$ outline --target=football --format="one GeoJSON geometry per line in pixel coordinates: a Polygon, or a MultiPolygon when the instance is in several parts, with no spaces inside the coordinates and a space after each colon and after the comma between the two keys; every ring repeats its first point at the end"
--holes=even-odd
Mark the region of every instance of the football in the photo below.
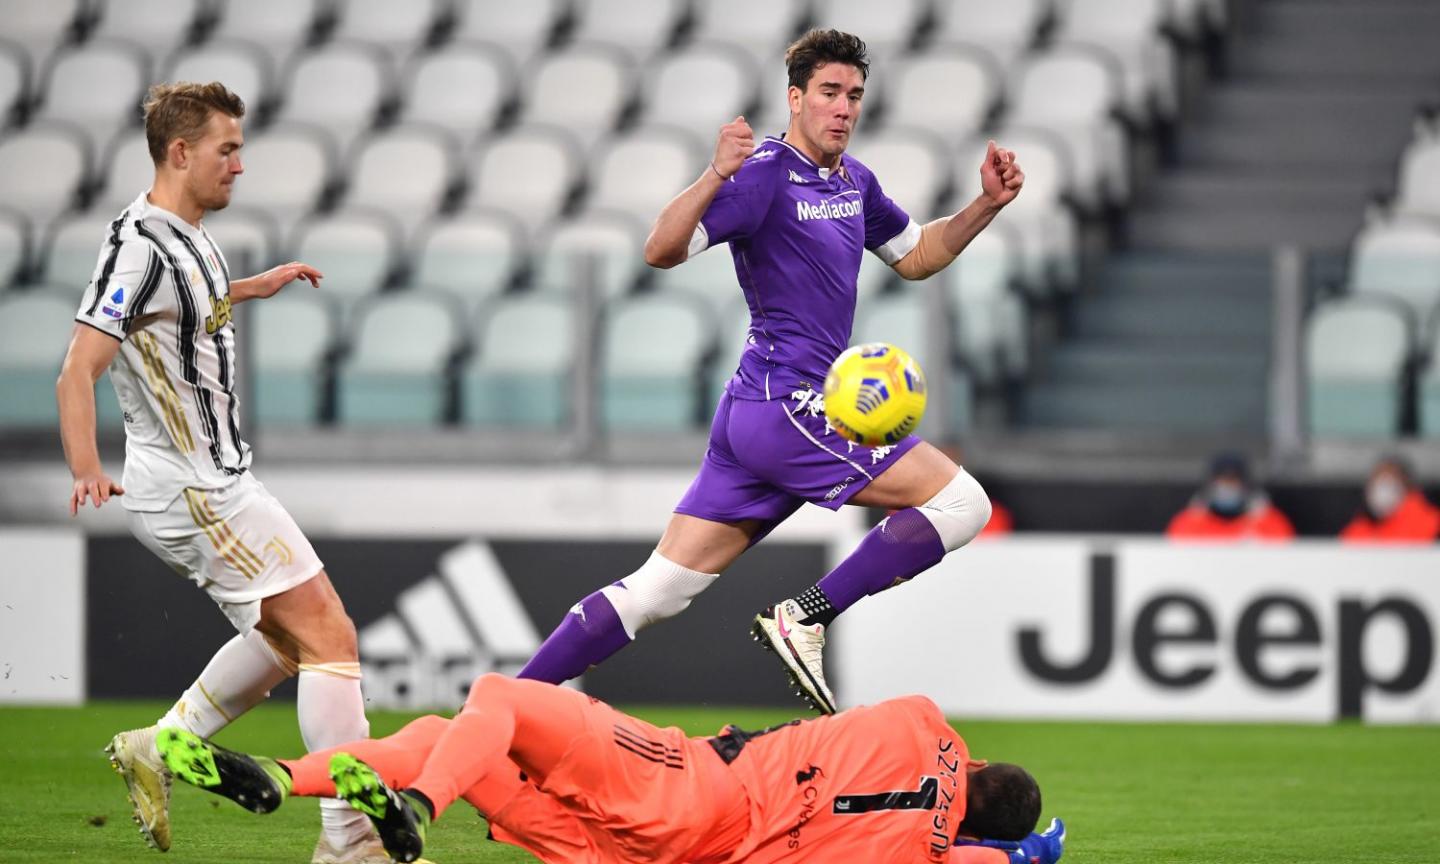
{"type": "Polygon", "coordinates": [[[887,343],[868,343],[848,348],[831,363],[824,386],[825,413],[830,425],[843,437],[855,443],[873,447],[894,444],[913,432],[923,416],[927,399],[925,379],[918,364],[906,351],[887,343]]]}

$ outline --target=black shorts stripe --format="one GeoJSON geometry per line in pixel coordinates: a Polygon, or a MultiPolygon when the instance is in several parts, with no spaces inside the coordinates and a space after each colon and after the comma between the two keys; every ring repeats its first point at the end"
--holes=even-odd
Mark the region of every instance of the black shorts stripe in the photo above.
{"type": "Polygon", "coordinates": [[[111,223],[107,240],[111,247],[104,266],[95,281],[96,289],[95,295],[86,310],[86,315],[91,316],[95,313],[101,299],[107,292],[109,282],[116,266],[121,246],[119,235],[125,221],[130,213],[128,207],[118,218],[111,223]]]}
{"type": "Polygon", "coordinates": [[[646,760],[654,763],[663,765],[668,768],[679,770],[683,770],[684,766],[683,761],[678,759],[672,760],[668,758],[662,758],[629,745],[617,737],[614,742],[623,749],[646,760]]]}
{"type": "MultiPolygon", "coordinates": [[[[236,457],[234,468],[238,470],[243,460],[243,455],[238,419],[238,407],[234,392],[234,376],[231,368],[229,352],[226,347],[222,330],[218,327],[212,336],[219,364],[219,380],[227,402],[226,420],[236,457]]],[[[219,299],[220,295],[217,291],[215,282],[194,242],[172,225],[170,230],[179,239],[194,258],[206,283],[209,294],[212,298],[219,299]]],[[[229,295],[227,278],[225,297],[229,295]]]]}
{"type": "Polygon", "coordinates": [[[196,359],[195,334],[199,325],[199,316],[182,268],[175,257],[152,231],[145,227],[142,220],[136,220],[137,231],[159,249],[170,265],[173,285],[176,291],[180,312],[178,331],[178,350],[181,363],[182,378],[191,386],[199,409],[200,420],[210,440],[208,449],[216,469],[231,474],[243,473],[237,470],[226,468],[221,457],[219,437],[219,424],[208,389],[202,385],[196,359]]]}
{"type": "Polygon", "coordinates": [[[145,309],[156,292],[162,280],[164,266],[161,262],[159,255],[151,248],[149,252],[145,273],[128,312],[122,320],[122,331],[128,334],[132,328],[135,320],[143,315],[145,309]]]}
{"type": "Polygon", "coordinates": [[[647,750],[657,755],[679,755],[679,750],[645,738],[618,725],[613,727],[617,740],[622,739],[633,745],[647,750]]]}

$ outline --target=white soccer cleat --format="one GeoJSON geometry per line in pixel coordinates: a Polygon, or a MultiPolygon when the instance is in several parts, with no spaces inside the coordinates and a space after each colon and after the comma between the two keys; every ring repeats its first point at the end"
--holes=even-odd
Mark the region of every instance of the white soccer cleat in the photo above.
{"type": "Polygon", "coordinates": [[[761,645],[781,658],[799,695],[823,714],[835,714],[836,702],[826,683],[823,668],[823,649],[825,642],[825,628],[824,624],[803,625],[799,623],[803,613],[798,603],[791,598],[765,610],[754,618],[752,634],[761,645]]]}
{"type": "Polygon", "coordinates": [[[322,831],[314,851],[311,864],[392,864],[392,860],[386,852],[382,843],[378,836],[372,834],[364,840],[344,850],[338,850],[332,847],[322,831]]]}
{"type": "Polygon", "coordinates": [[[168,808],[172,778],[156,750],[155,741],[158,726],[149,727],[122,732],[114,736],[105,749],[114,770],[124,779],[133,811],[132,818],[139,827],[141,835],[150,846],[163,852],[169,850],[171,841],[168,808]]]}

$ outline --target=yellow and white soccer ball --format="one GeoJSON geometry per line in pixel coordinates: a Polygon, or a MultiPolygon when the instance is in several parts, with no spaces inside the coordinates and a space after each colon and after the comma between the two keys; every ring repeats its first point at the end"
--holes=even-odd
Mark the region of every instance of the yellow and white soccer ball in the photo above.
{"type": "Polygon", "coordinates": [[[825,414],[831,426],[847,440],[870,447],[895,444],[914,431],[923,416],[927,399],[925,379],[917,362],[905,351],[891,344],[878,342],[854,346],[841,353],[831,364],[824,386],[825,414]]]}

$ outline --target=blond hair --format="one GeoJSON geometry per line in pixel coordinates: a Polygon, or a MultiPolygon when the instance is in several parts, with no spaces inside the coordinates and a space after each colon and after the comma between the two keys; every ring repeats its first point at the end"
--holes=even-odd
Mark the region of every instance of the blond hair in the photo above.
{"type": "Polygon", "coordinates": [[[159,83],[150,87],[143,105],[146,137],[149,151],[155,164],[160,165],[165,161],[168,142],[179,138],[191,143],[201,136],[212,112],[219,112],[238,119],[244,116],[245,106],[242,99],[219,82],[202,83],[188,82],[159,83]]]}

